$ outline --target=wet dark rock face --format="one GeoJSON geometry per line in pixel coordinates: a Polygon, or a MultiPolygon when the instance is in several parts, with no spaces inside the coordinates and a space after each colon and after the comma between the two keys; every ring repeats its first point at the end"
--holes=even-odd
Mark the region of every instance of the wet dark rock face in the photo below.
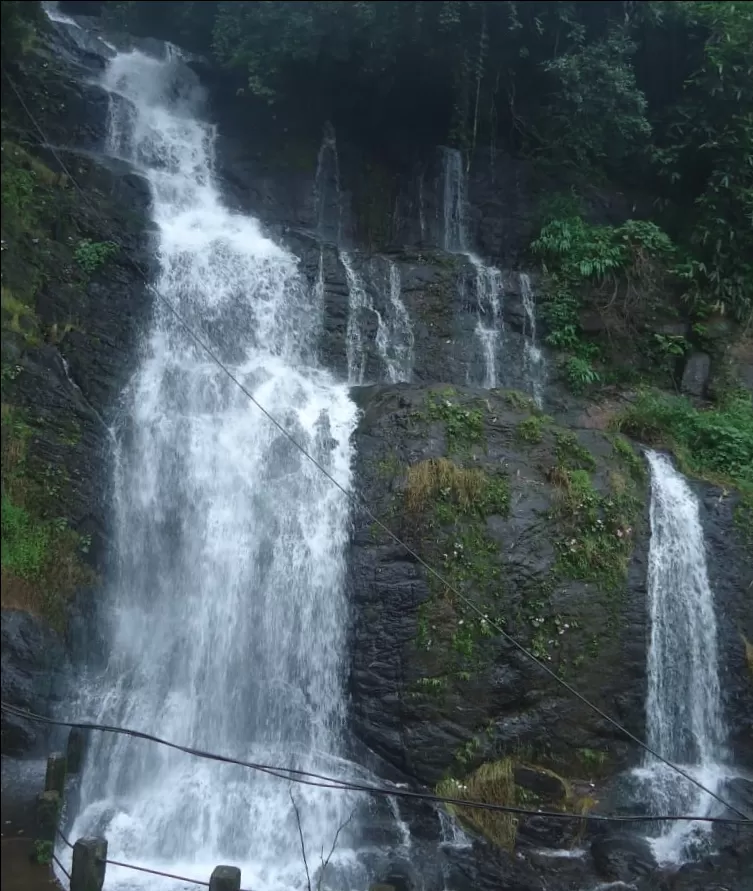
{"type": "MultiPolygon", "coordinates": [[[[219,130],[218,172],[229,200],[240,210],[253,213],[299,257],[302,271],[312,285],[322,271],[325,310],[321,362],[344,377],[349,288],[339,251],[350,250],[377,312],[386,310],[385,269],[396,263],[416,342],[412,383],[386,387],[372,332],[367,330],[366,383],[352,391],[362,413],[355,437],[357,489],[376,516],[547,666],[639,737],[643,737],[647,632],[648,482],[630,462],[583,405],[558,387],[554,360],[545,396],[546,418],[521,394],[472,387],[478,377],[474,272],[466,258],[443,251],[442,168],[439,150],[372,158],[343,132],[337,174],[327,169],[317,200],[315,176],[324,123],[262,108],[239,110],[218,76],[197,62],[219,130]],[[630,491],[623,530],[631,546],[609,540],[623,567],[600,576],[572,571],[582,529],[561,513],[567,483],[561,472],[587,471],[595,497],[630,491]],[[482,477],[483,511],[465,514],[440,485],[411,507],[411,469],[441,459],[482,477]]],[[[355,512],[348,567],[352,625],[349,678],[353,737],[397,776],[432,787],[449,773],[462,781],[483,764],[513,758],[518,802],[535,809],[565,788],[564,809],[614,810],[609,781],[642,758],[639,750],[450,594],[363,512],[355,512]]],[[[71,289],[62,275],[46,277],[36,308],[44,331],[77,320],[63,335],[31,343],[19,333],[3,333],[3,358],[20,368],[2,397],[25,411],[33,428],[29,465],[64,467],[67,484],[51,498],[72,527],[91,537],[90,561],[95,572],[105,570],[108,553],[110,425],[118,422],[118,401],[136,362],[140,333],[148,322],[152,302],[138,269],[151,269],[148,187],[134,172],[99,155],[106,132],[108,97],[86,78],[105,67],[103,44],[59,30],[22,71],[42,125],[96,208],[81,200],[60,239],[114,240],[121,251],[81,288],[71,289]],[[81,435],[64,443],[59,434],[73,423],[81,435]]],[[[534,817],[521,823],[514,857],[475,836],[471,847],[448,849],[452,886],[470,891],[582,889],[607,881],[631,882],[639,891],[747,891],[753,871],[751,841],[720,833],[717,856],[673,871],[658,867],[642,838],[625,832],[604,834],[592,820],[576,826],[534,817]],[[582,857],[552,858],[540,849],[582,848],[582,857]]],[[[500,382],[525,391],[522,361],[525,322],[519,268],[533,229],[538,194],[553,184],[535,181],[526,163],[480,156],[468,181],[468,242],[502,271],[500,382]]],[[[717,600],[722,682],[731,749],[737,763],[753,768],[753,692],[743,639],[753,640],[753,564],[736,517],[736,496],[696,483],[702,502],[710,579],[717,600]]],[[[96,584],[74,600],[66,639],[41,620],[18,610],[3,610],[3,700],[48,715],[54,706],[58,679],[87,632],[97,597],[96,584]]],[[[3,752],[19,756],[45,747],[38,726],[3,715],[3,752]]],[[[593,194],[590,209],[594,219],[617,221],[628,215],[623,196],[593,194]]],[[[21,127],[22,112],[4,97],[19,140],[57,172],[56,160],[21,127]]],[[[416,878],[404,863],[384,869],[385,884],[412,889],[416,878]]],[[[410,813],[415,835],[437,840],[436,814],[410,813]]],[[[31,245],[19,246],[19,264],[28,263],[31,245]]],[[[749,788],[734,792],[744,802],[749,788]]]]}
{"type": "MultiPolygon", "coordinates": [[[[40,714],[49,714],[55,701],[56,689],[65,666],[66,656],[64,647],[59,637],[39,618],[18,610],[2,610],[2,701],[40,714]]],[[[3,711],[2,718],[2,755],[18,755],[41,750],[48,735],[44,726],[3,711]]]]}
{"type": "MultiPolygon", "coordinates": [[[[12,472],[38,517],[59,521],[87,543],[83,557],[92,580],[98,578],[108,558],[111,424],[117,423],[118,399],[134,367],[139,334],[148,321],[151,302],[143,278],[152,268],[148,186],[132,169],[99,155],[105,139],[109,99],[101,88],[89,82],[93,73],[104,67],[106,49],[81,35],[76,43],[66,32],[51,29],[35,50],[10,72],[55,151],[41,145],[10,85],[3,84],[4,165],[17,156],[22,164],[39,164],[38,184],[26,212],[33,225],[17,219],[13,228],[3,220],[3,288],[31,299],[32,311],[23,317],[27,326],[3,323],[3,460],[15,454],[12,472]],[[118,247],[108,264],[83,276],[75,258],[76,248],[86,239],[93,243],[114,242],[118,247]],[[70,183],[69,174],[76,178],[80,191],[70,183]]],[[[3,570],[3,701],[48,715],[67,656],[61,620],[52,628],[44,619],[5,605],[23,605],[24,586],[17,597],[5,599],[15,584],[3,570]]],[[[2,714],[3,753],[22,754],[37,750],[46,737],[42,727],[2,714]]],[[[53,578],[41,578],[42,597],[54,599],[53,578]]]]}

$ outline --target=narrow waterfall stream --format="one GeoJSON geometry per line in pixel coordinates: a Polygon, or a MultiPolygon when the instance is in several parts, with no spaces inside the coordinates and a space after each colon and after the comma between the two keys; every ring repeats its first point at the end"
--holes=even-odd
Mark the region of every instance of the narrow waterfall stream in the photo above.
{"type": "MultiPolygon", "coordinates": [[[[391,260],[385,260],[381,265],[386,267],[386,272],[383,276],[384,283],[383,290],[388,296],[385,312],[379,316],[379,323],[375,341],[377,349],[385,370],[386,378],[389,383],[407,382],[411,381],[414,358],[414,337],[409,313],[402,299],[400,271],[396,263],[391,260]]],[[[377,279],[379,272],[375,269],[373,278],[377,279]]]]}
{"type": "MultiPolygon", "coordinates": [[[[347,610],[343,588],[349,511],[346,498],[272,426],[157,302],[140,366],[125,395],[127,417],[118,435],[115,490],[117,568],[108,591],[107,668],[87,686],[89,714],[100,722],[147,730],[169,740],[247,759],[353,777],[356,768],[343,760],[345,627],[347,610]]],[[[346,388],[315,364],[319,317],[316,290],[305,287],[293,256],[264,236],[256,220],[232,213],[224,206],[213,176],[214,131],[201,120],[201,95],[190,71],[176,59],[161,61],[136,51],[116,55],[103,77],[112,97],[108,152],[132,162],[150,181],[158,242],[159,274],[156,284],[193,328],[205,334],[241,381],[345,487],[351,484],[351,435],[357,415],[346,388]]],[[[281,891],[307,887],[292,794],[296,799],[313,870],[360,799],[349,793],[288,784],[273,777],[194,758],[143,741],[103,734],[95,737],[88,753],[76,812],[68,817],[71,836],[106,835],[111,858],[206,880],[215,864],[241,865],[244,887],[281,891]]],[[[354,819],[341,834],[332,864],[348,874],[347,887],[365,887],[353,850],[358,820],[354,819]]],[[[158,878],[108,866],[107,888],[162,887],[158,878]]]]}
{"type": "MultiPolygon", "coordinates": [[[[342,248],[342,212],[340,186],[339,159],[335,131],[329,123],[325,128],[318,155],[314,184],[318,234],[320,239],[330,236],[338,247],[338,255],[344,271],[348,293],[348,316],[345,337],[348,384],[361,385],[365,382],[368,354],[367,333],[372,316],[376,323],[374,342],[386,382],[394,383],[411,381],[414,358],[414,336],[410,316],[401,296],[400,272],[396,263],[389,259],[375,259],[367,264],[368,282],[363,269],[357,268],[357,259],[353,252],[342,248]],[[386,297],[382,311],[375,306],[372,290],[386,297]],[[386,267],[386,275],[380,271],[386,267]]],[[[323,296],[323,255],[320,250],[319,277],[317,287],[323,296]]]]}
{"type": "MultiPolygon", "coordinates": [[[[651,472],[651,540],[649,557],[648,588],[651,629],[648,656],[647,732],[649,745],[670,761],[678,764],[715,793],[720,791],[726,772],[723,766],[725,738],[718,671],[717,632],[714,599],[707,574],[704,538],[696,495],[668,457],[650,450],[646,452],[651,472]]],[[[637,773],[652,814],[679,812],[707,815],[717,806],[712,798],[650,755],[637,773]]],[[[710,831],[710,823],[675,823],[652,841],[659,862],[680,862],[688,856],[710,831]]]]}
{"type": "Polygon", "coordinates": [[[475,333],[480,345],[484,369],[483,378],[479,383],[485,388],[490,389],[499,385],[498,362],[499,343],[502,332],[501,312],[502,276],[500,270],[483,262],[480,257],[469,249],[466,228],[466,176],[461,153],[457,149],[442,148],[443,168],[444,249],[450,252],[463,254],[474,269],[474,284],[477,307],[477,318],[475,333]]]}
{"type": "MultiPolygon", "coordinates": [[[[345,272],[349,298],[346,334],[346,350],[348,383],[352,385],[364,384],[367,358],[364,330],[369,315],[376,313],[362,277],[356,270],[350,253],[340,249],[339,256],[345,272]]],[[[381,317],[376,321],[381,327],[381,317]]]]}
{"type": "Polygon", "coordinates": [[[537,332],[535,306],[532,287],[529,275],[521,272],[518,276],[526,323],[524,333],[525,339],[524,343],[523,364],[524,375],[529,384],[532,395],[537,406],[541,409],[543,402],[543,394],[546,372],[543,354],[537,340],[537,332]]]}

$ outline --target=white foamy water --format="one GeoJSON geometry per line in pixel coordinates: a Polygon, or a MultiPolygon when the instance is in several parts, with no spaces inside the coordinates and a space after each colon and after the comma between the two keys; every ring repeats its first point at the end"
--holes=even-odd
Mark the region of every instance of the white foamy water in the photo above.
{"type": "MultiPolygon", "coordinates": [[[[108,665],[78,706],[100,722],[145,730],[169,740],[242,758],[351,777],[359,771],[342,758],[346,608],[343,585],[348,524],[348,500],[276,430],[192,340],[160,302],[156,302],[140,366],[126,393],[127,418],[117,439],[114,530],[117,566],[110,581],[106,604],[108,665]]],[[[108,152],[131,162],[149,179],[157,230],[158,288],[214,347],[233,372],[345,488],[351,484],[351,436],[357,415],[346,388],[315,363],[321,294],[305,287],[293,256],[266,237],[255,219],[230,212],[223,204],[213,173],[214,131],[201,120],[201,97],[189,71],[174,57],[163,62],[134,51],[114,57],[103,79],[112,96],[108,152]]],[[[69,827],[70,836],[105,835],[113,858],[206,881],[219,862],[241,866],[243,887],[282,891],[307,887],[290,785],[270,776],[194,758],[144,741],[102,734],[94,738],[83,775],[79,805],[69,827]]],[[[347,792],[293,786],[313,873],[360,799],[347,792]]],[[[342,833],[333,860],[345,888],[366,887],[354,851],[356,819],[342,833]]],[[[108,867],[107,888],[161,888],[157,877],[108,867]]],[[[180,884],[166,879],[163,886],[174,891],[180,884]]]]}
{"type": "Polygon", "coordinates": [[[42,7],[44,11],[51,21],[62,24],[66,24],[75,28],[80,28],[80,25],[73,19],[59,10],[59,4],[58,0],[44,0],[42,7]]]}
{"type": "Polygon", "coordinates": [[[500,384],[498,372],[498,358],[502,329],[501,310],[502,278],[500,270],[485,263],[469,249],[466,227],[466,177],[461,153],[455,149],[444,148],[442,152],[443,164],[443,194],[444,246],[447,251],[464,254],[474,271],[474,285],[477,307],[477,318],[475,333],[478,340],[484,368],[483,380],[478,383],[489,390],[500,384]]]}
{"type": "MultiPolygon", "coordinates": [[[[648,576],[650,631],[646,711],[648,744],[718,794],[729,771],[723,766],[725,738],[718,671],[717,630],[714,599],[707,576],[705,545],[698,502],[686,479],[677,471],[667,456],[648,450],[647,457],[651,472],[651,535],[648,576]]],[[[652,756],[647,756],[642,768],[636,773],[653,814],[674,813],[710,815],[717,805],[713,798],[652,756]]],[[[659,862],[680,862],[688,857],[711,831],[711,824],[677,822],[651,841],[659,862]]]]}
{"type": "Polygon", "coordinates": [[[526,323],[524,333],[523,371],[529,389],[536,405],[540,408],[543,403],[543,391],[546,371],[544,358],[537,340],[535,304],[529,275],[521,272],[518,276],[526,323]]]}
{"type": "MultiPolygon", "coordinates": [[[[346,333],[346,351],[348,383],[352,385],[360,385],[364,383],[367,355],[364,331],[369,315],[377,314],[362,277],[355,269],[352,256],[348,252],[340,250],[339,254],[342,265],[345,271],[349,297],[348,314],[346,333]]],[[[379,317],[376,324],[381,325],[381,317],[379,317]]]]}
{"type": "Polygon", "coordinates": [[[384,368],[387,380],[391,383],[411,381],[414,357],[414,337],[409,313],[401,298],[401,283],[399,267],[393,261],[387,260],[386,290],[388,298],[385,314],[378,316],[378,328],[376,336],[376,346],[384,368]]]}

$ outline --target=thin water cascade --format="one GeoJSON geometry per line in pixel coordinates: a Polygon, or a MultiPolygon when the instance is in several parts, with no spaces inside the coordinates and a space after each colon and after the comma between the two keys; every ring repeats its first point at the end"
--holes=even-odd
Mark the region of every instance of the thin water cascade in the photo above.
{"type": "MultiPolygon", "coordinates": [[[[376,309],[370,290],[361,272],[356,269],[354,254],[341,247],[342,232],[339,160],[334,128],[329,123],[325,128],[322,141],[318,154],[314,188],[318,235],[321,241],[328,233],[333,234],[345,275],[349,298],[346,343],[347,378],[350,385],[364,384],[368,354],[366,332],[372,315],[376,320],[375,346],[384,368],[386,379],[391,383],[410,380],[412,374],[414,337],[409,315],[401,297],[400,274],[396,264],[389,260],[384,292],[388,297],[383,314],[376,309]],[[327,220],[328,194],[328,182],[334,195],[336,225],[327,220]]],[[[323,308],[324,294],[323,269],[323,247],[320,246],[319,276],[315,288],[323,308]]],[[[379,286],[381,282],[378,272],[371,276],[368,284],[379,286]]]]}
{"type": "Polygon", "coordinates": [[[355,267],[353,254],[340,249],[339,256],[345,272],[349,298],[348,319],[346,331],[346,349],[348,381],[352,386],[364,384],[368,354],[365,333],[371,315],[377,323],[374,343],[388,383],[407,382],[411,380],[414,357],[414,337],[410,317],[401,297],[400,273],[397,264],[390,260],[375,261],[370,264],[368,285],[361,273],[355,267]],[[374,305],[372,286],[388,296],[384,310],[380,312],[374,305]],[[386,263],[387,270],[386,277],[378,268],[386,263]]]}
{"type": "Polygon", "coordinates": [[[502,289],[502,274],[497,268],[484,265],[477,256],[469,253],[468,257],[475,270],[475,286],[478,310],[478,316],[475,331],[481,345],[484,362],[484,375],[482,386],[487,389],[498,387],[497,356],[501,332],[500,309],[500,296],[502,289]]]}
{"type": "Polygon", "coordinates": [[[73,19],[59,10],[59,0],[44,0],[42,7],[45,13],[51,21],[66,25],[80,30],[80,25],[73,19]]]}
{"type": "MultiPolygon", "coordinates": [[[[667,456],[650,450],[646,453],[651,473],[651,538],[648,575],[648,591],[651,627],[648,656],[647,733],[649,745],[667,759],[678,764],[715,793],[720,790],[727,772],[723,766],[725,737],[718,670],[717,631],[714,598],[708,581],[703,530],[700,522],[698,501],[686,480],[667,456]]],[[[650,755],[637,773],[653,814],[677,812],[707,815],[715,809],[715,800],[650,755]]],[[[651,841],[659,862],[680,862],[705,842],[711,824],[675,823],[651,841]]]]}
{"type": "Polygon", "coordinates": [[[525,315],[525,322],[523,356],[523,372],[536,405],[541,409],[543,402],[543,389],[545,378],[545,366],[543,354],[537,342],[535,304],[529,275],[521,272],[519,276],[519,284],[525,315]]]}
{"type": "MultiPolygon", "coordinates": [[[[117,433],[114,531],[117,562],[104,602],[108,664],[95,678],[80,680],[77,710],[100,722],[146,730],[170,740],[242,758],[345,776],[359,776],[358,768],[343,759],[346,608],[344,580],[349,511],[346,498],[266,420],[158,302],[143,348],[141,364],[125,394],[126,418],[117,433]]],[[[149,181],[158,240],[158,287],[194,329],[207,338],[241,381],[346,488],[351,483],[351,437],[357,413],[345,386],[316,364],[317,293],[302,282],[295,257],[263,235],[257,220],[228,211],[213,176],[214,130],[201,120],[201,95],[191,72],[176,59],[158,60],[137,51],[115,55],[103,77],[112,97],[108,153],[133,163],[149,181]]],[[[274,891],[297,891],[307,886],[291,790],[296,799],[313,870],[361,799],[350,793],[290,785],[270,776],[198,759],[139,740],[100,733],[91,741],[76,811],[68,817],[71,836],[106,835],[111,858],[206,880],[218,862],[241,866],[244,886],[274,891]]],[[[349,889],[368,885],[354,852],[358,818],[342,830],[332,863],[349,889]]],[[[162,888],[157,877],[108,866],[107,889],[162,888]]]]}
{"type": "Polygon", "coordinates": [[[340,172],[335,130],[331,123],[327,123],[324,128],[322,140],[317,157],[317,165],[314,183],[314,193],[317,227],[317,232],[320,239],[330,237],[336,244],[340,245],[342,233],[342,212],[340,196],[340,172]],[[334,193],[334,220],[327,218],[328,182],[332,185],[334,193]]]}
{"type": "Polygon", "coordinates": [[[361,276],[354,267],[352,254],[340,249],[339,257],[345,271],[349,297],[348,318],[346,332],[346,350],[348,383],[352,385],[360,385],[364,384],[367,354],[363,333],[367,315],[376,313],[378,317],[378,326],[381,326],[381,318],[374,308],[372,301],[361,276]]]}
{"type": "Polygon", "coordinates": [[[464,254],[474,270],[477,317],[475,332],[479,342],[483,359],[484,375],[481,384],[484,388],[491,389],[499,385],[498,366],[498,357],[500,341],[503,334],[501,312],[502,274],[496,267],[485,264],[478,255],[469,250],[465,221],[466,215],[466,178],[461,153],[455,149],[443,148],[443,193],[444,249],[450,252],[464,254]]]}
{"type": "Polygon", "coordinates": [[[392,261],[387,259],[387,288],[389,299],[384,317],[378,314],[379,324],[376,337],[376,346],[385,369],[387,379],[390,383],[407,382],[411,381],[414,355],[414,337],[410,317],[401,296],[401,283],[399,267],[392,261]]]}

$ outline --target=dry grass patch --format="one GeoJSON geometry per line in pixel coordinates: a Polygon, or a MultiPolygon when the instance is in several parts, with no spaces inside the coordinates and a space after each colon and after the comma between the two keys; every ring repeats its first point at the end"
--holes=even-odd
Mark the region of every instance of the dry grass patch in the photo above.
{"type": "MultiPolygon", "coordinates": [[[[443,780],[437,788],[437,793],[442,796],[465,799],[483,803],[516,806],[516,786],[514,778],[514,767],[512,759],[506,758],[499,761],[482,764],[479,768],[462,781],[451,779],[443,780]]],[[[510,850],[514,848],[518,824],[518,819],[511,814],[447,805],[449,811],[481,833],[492,842],[505,849],[510,850]]]]}
{"type": "Polygon", "coordinates": [[[406,490],[406,503],[409,510],[415,513],[421,512],[440,495],[452,498],[463,510],[468,510],[483,497],[486,480],[484,473],[477,469],[464,469],[445,458],[431,458],[408,468],[406,490]]]}

